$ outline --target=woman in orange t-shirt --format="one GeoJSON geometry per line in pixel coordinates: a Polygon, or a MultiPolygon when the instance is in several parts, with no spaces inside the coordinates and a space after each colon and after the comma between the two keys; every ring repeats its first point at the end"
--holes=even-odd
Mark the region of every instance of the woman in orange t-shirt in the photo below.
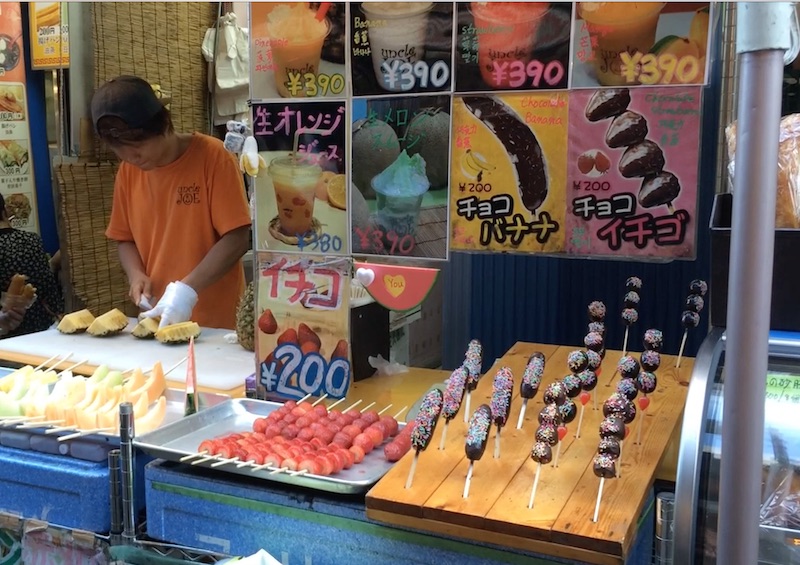
{"type": "Polygon", "coordinates": [[[174,131],[169,112],[161,103],[148,83],[140,78],[124,76],[107,82],[94,93],[91,106],[93,122],[98,133],[122,162],[116,177],[111,218],[105,235],[118,242],[120,261],[129,279],[131,300],[145,310],[144,316],[161,318],[160,326],[192,320],[204,327],[234,328],[236,305],[244,289],[245,282],[241,259],[250,246],[250,216],[241,175],[235,157],[226,151],[221,141],[202,134],[183,134],[174,131]]]}

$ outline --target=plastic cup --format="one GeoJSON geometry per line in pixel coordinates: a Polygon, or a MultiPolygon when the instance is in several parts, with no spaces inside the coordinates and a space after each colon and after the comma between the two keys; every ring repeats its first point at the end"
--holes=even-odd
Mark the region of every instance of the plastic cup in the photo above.
{"type": "Polygon", "coordinates": [[[374,184],[374,177],[371,185],[376,194],[376,201],[377,207],[376,222],[381,228],[385,235],[393,233],[399,238],[409,235],[413,237],[418,226],[420,211],[425,192],[408,196],[384,193],[374,184]]]}
{"type": "Polygon", "coordinates": [[[280,224],[280,231],[287,236],[301,237],[310,232],[312,227],[316,188],[322,174],[321,166],[289,156],[275,159],[269,164],[268,173],[272,180],[280,224]]]}
{"type": "Polygon", "coordinates": [[[628,52],[633,56],[638,52],[644,54],[648,53],[655,43],[656,32],[660,15],[665,3],[635,2],[579,2],[578,7],[578,15],[585,23],[592,47],[591,60],[597,82],[603,86],[623,86],[629,84],[621,71],[621,53],[628,52]]]}
{"type": "Polygon", "coordinates": [[[478,44],[478,64],[482,78],[491,88],[510,88],[511,75],[508,69],[495,73],[494,64],[511,63],[518,61],[526,65],[531,59],[533,48],[533,41],[545,16],[551,7],[549,2],[516,3],[512,2],[472,2],[469,8],[474,20],[478,44]]]}
{"type": "Polygon", "coordinates": [[[374,73],[381,88],[390,92],[401,92],[412,89],[415,83],[402,80],[400,71],[391,75],[383,66],[391,66],[394,61],[413,64],[424,58],[429,13],[433,6],[432,2],[366,2],[361,4],[361,10],[369,22],[368,34],[374,73]]]}
{"type": "MultiPolygon", "coordinates": [[[[318,74],[323,45],[331,30],[331,24],[326,18],[323,23],[325,24],[324,32],[317,36],[307,37],[293,36],[289,33],[289,38],[270,38],[270,45],[273,69],[277,91],[282,98],[297,98],[306,96],[305,82],[307,73],[318,74]],[[298,87],[294,96],[289,90],[290,73],[299,75],[298,87]]],[[[310,17],[313,17],[313,12],[309,10],[310,17]]]]}

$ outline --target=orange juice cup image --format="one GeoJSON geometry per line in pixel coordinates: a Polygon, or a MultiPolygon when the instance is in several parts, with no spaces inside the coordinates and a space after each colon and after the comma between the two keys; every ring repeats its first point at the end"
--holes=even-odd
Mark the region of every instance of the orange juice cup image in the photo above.
{"type": "Polygon", "coordinates": [[[331,29],[330,22],[326,19],[322,21],[317,20],[314,12],[302,4],[292,6],[286,5],[277,6],[269,12],[267,28],[277,91],[283,97],[306,97],[305,85],[307,73],[318,74],[323,44],[331,29]],[[298,86],[290,89],[290,84],[298,86]]]}
{"type": "Polygon", "coordinates": [[[305,235],[312,229],[316,187],[322,175],[321,166],[289,156],[273,159],[268,169],[274,188],[280,226],[280,231],[287,236],[296,237],[305,235]]]}
{"type": "Polygon", "coordinates": [[[578,2],[578,15],[585,23],[592,47],[591,59],[597,81],[601,86],[621,86],[629,84],[622,74],[621,65],[621,53],[628,52],[633,56],[638,52],[646,55],[654,45],[658,21],[665,3],[649,2],[578,2]]]}
{"type": "Polygon", "coordinates": [[[525,65],[530,61],[535,38],[539,27],[550,7],[550,2],[529,2],[525,3],[505,2],[471,2],[470,11],[474,19],[478,43],[478,63],[482,78],[492,88],[509,88],[511,79],[508,67],[495,73],[495,61],[499,65],[519,61],[525,65]]]}

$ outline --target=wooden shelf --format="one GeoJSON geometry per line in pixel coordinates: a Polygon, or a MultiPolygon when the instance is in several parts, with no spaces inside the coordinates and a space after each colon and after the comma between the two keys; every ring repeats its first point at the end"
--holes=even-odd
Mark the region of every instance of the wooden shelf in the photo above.
{"type": "Polygon", "coordinates": [[[469,499],[462,496],[468,461],[463,450],[466,427],[461,413],[449,424],[445,451],[438,450],[444,422],[439,424],[428,449],[420,455],[412,488],[404,488],[413,453],[408,454],[366,495],[367,517],[382,522],[513,547],[602,565],[624,563],[636,535],[636,527],[660,463],[680,425],[694,359],[684,358],[680,371],[675,369],[675,357],[663,355],[658,375],[658,387],[644,416],[641,445],[636,444],[640,413],[630,427],[631,432],[623,448],[620,479],[606,480],[598,523],[591,522],[599,483],[591,465],[599,439],[598,427],[602,417],[602,402],[614,391],[618,376],[611,380],[620,351],[609,351],[604,361],[596,390],[598,411],[591,400],[585,410],[580,439],[575,438],[578,419],[571,423],[561,446],[558,468],[543,465],[533,510],[527,506],[536,466],[529,456],[539,412],[543,405],[541,392],[528,403],[522,430],[515,429],[522,402],[518,387],[528,356],[538,350],[548,357],[542,387],[568,374],[566,358],[575,347],[518,343],[485,373],[472,397],[471,410],[490,400],[494,375],[501,366],[511,367],[516,381],[508,424],[501,432],[501,458],[493,459],[494,428],[484,457],[475,463],[469,499]]]}

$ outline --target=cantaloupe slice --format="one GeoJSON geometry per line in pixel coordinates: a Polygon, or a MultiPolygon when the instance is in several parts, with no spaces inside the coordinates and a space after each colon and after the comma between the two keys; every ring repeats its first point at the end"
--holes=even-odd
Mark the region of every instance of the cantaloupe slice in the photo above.
{"type": "Polygon", "coordinates": [[[157,362],[154,366],[152,372],[143,386],[133,392],[133,394],[139,394],[146,392],[149,404],[153,403],[163,394],[166,389],[166,381],[162,366],[160,362],[157,362]]]}
{"type": "Polygon", "coordinates": [[[146,383],[147,379],[140,368],[135,368],[132,373],[128,380],[124,382],[123,387],[127,393],[131,393],[143,387],[146,383]]]}
{"type": "Polygon", "coordinates": [[[93,429],[97,427],[97,410],[88,407],[80,410],[75,410],[75,422],[74,424],[78,429],[83,430],[93,429]]]}
{"type": "Polygon", "coordinates": [[[133,404],[134,425],[138,428],[138,420],[146,416],[149,407],[147,395],[141,394],[138,398],[133,404]]]}
{"type": "Polygon", "coordinates": [[[97,428],[110,428],[115,429],[118,424],[119,404],[111,402],[105,405],[96,413],[97,428]]]}
{"type": "Polygon", "coordinates": [[[151,407],[146,414],[135,422],[135,429],[137,437],[155,430],[161,425],[166,415],[167,404],[166,397],[162,396],[158,400],[157,404],[151,407]]]}

